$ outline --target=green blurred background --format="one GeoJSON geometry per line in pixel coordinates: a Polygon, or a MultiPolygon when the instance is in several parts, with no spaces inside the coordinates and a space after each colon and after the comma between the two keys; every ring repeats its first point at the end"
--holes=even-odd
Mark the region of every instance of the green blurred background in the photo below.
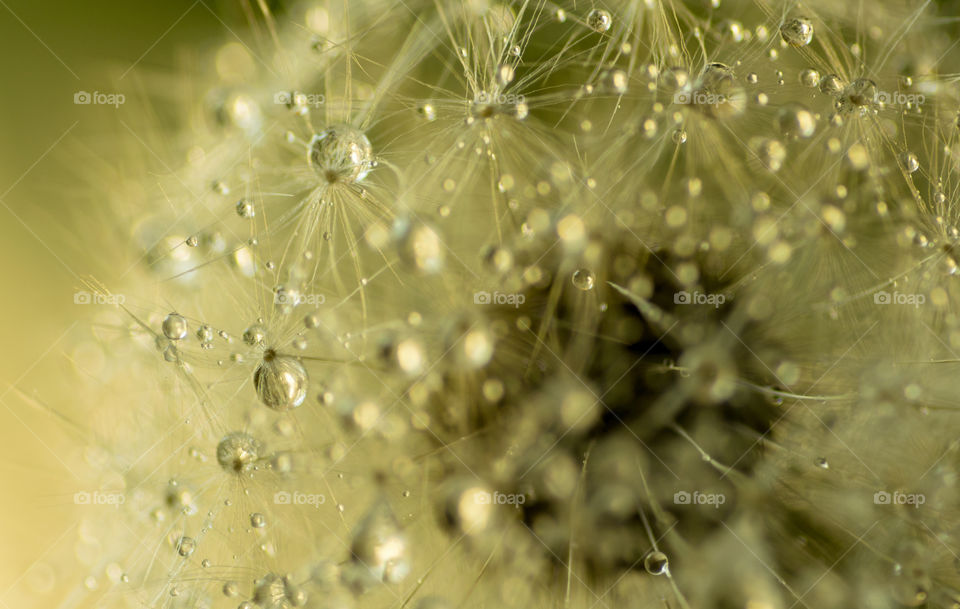
{"type": "MultiPolygon", "coordinates": [[[[79,316],[72,300],[81,278],[103,267],[102,259],[95,265],[97,236],[85,251],[64,238],[75,229],[77,206],[91,205],[89,196],[79,196],[87,169],[88,161],[78,149],[101,146],[118,112],[111,106],[74,105],[74,94],[79,90],[130,93],[139,86],[137,75],[154,69],[175,67],[180,50],[210,46],[232,36],[222,21],[236,22],[235,6],[226,16],[216,1],[175,0],[126,2],[99,0],[0,0],[0,46],[3,93],[0,97],[0,253],[3,292],[0,343],[4,346],[0,376],[0,474],[3,482],[0,507],[0,607],[21,607],[30,581],[51,574],[45,566],[52,553],[69,550],[75,538],[76,514],[71,492],[77,485],[57,450],[64,437],[50,416],[29,405],[28,395],[67,411],[69,404],[56,403],[69,393],[48,376],[64,364],[67,349],[62,338],[79,316]]],[[[55,594],[44,599],[28,595],[30,606],[53,606],[55,594]]],[[[57,586],[81,586],[81,581],[56,581],[57,586]]]]}

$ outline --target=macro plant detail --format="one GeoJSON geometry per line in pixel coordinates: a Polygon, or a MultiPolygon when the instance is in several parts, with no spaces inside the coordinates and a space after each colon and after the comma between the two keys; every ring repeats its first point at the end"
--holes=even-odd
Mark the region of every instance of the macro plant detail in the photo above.
{"type": "Polygon", "coordinates": [[[90,206],[69,216],[89,246],[98,259],[73,285],[77,321],[65,337],[72,355],[57,382],[69,388],[69,404],[10,389],[69,439],[78,521],[70,549],[41,559],[56,585],[18,600],[19,606],[176,609],[463,609],[489,607],[732,609],[960,607],[960,470],[958,265],[960,162],[960,33],[951,2],[771,3],[764,0],[628,0],[592,3],[536,0],[224,0],[224,6],[199,0],[220,26],[190,49],[190,66],[143,70],[140,87],[117,86],[112,98],[77,94],[73,103],[113,106],[103,117],[104,153],[71,156],[87,175],[90,206]]]}

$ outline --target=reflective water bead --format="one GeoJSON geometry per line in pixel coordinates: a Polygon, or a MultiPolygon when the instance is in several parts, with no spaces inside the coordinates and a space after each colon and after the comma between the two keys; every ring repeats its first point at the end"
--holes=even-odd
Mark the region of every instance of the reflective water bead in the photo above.
{"type": "Polygon", "coordinates": [[[919,162],[917,157],[914,153],[907,151],[903,151],[898,156],[899,163],[906,173],[913,173],[919,169],[919,162]]]}
{"type": "Polygon", "coordinates": [[[250,435],[243,432],[232,432],[223,438],[218,445],[216,453],[218,462],[223,469],[237,473],[248,471],[260,457],[263,445],[250,435]]]}
{"type": "Polygon", "coordinates": [[[800,47],[808,45],[811,41],[814,33],[813,25],[809,18],[799,17],[787,21],[781,26],[780,31],[781,36],[784,41],[794,47],[800,47]]]}
{"type": "Polygon", "coordinates": [[[654,575],[660,575],[666,573],[668,569],[668,558],[664,553],[657,551],[652,551],[644,557],[644,567],[647,572],[654,575]]]}
{"type": "Polygon", "coordinates": [[[183,557],[189,557],[195,550],[196,544],[195,539],[185,536],[180,538],[177,548],[179,555],[183,557]]]}
{"type": "Polygon", "coordinates": [[[255,216],[255,208],[253,202],[247,199],[242,199],[236,203],[236,212],[238,216],[245,218],[251,218],[255,216]]]}
{"type": "Polygon", "coordinates": [[[273,410],[284,411],[295,408],[301,405],[305,399],[308,388],[308,377],[307,372],[302,363],[296,358],[277,354],[274,350],[269,349],[264,352],[262,361],[255,371],[253,379],[257,395],[262,403],[273,410]]]}
{"type": "Polygon", "coordinates": [[[572,282],[574,286],[583,291],[589,291],[594,287],[595,281],[595,275],[588,269],[581,268],[575,271],[572,276],[572,282]]]}
{"type": "Polygon", "coordinates": [[[351,183],[363,180],[374,166],[372,146],[366,135],[350,125],[342,124],[329,127],[312,137],[308,150],[308,159],[315,172],[329,183],[343,182],[351,183]]]}
{"type": "Polygon", "coordinates": [[[800,84],[806,87],[813,88],[818,86],[820,82],[820,74],[815,69],[803,69],[799,74],[799,80],[800,84]]]}
{"type": "Polygon", "coordinates": [[[162,323],[162,330],[164,335],[171,340],[178,340],[182,339],[187,335],[188,329],[188,325],[186,319],[182,316],[176,313],[169,313],[162,323]]]}
{"type": "Polygon", "coordinates": [[[602,33],[608,31],[612,25],[612,16],[608,11],[601,9],[593,9],[588,14],[586,18],[586,22],[588,26],[595,31],[602,33]]]}
{"type": "Polygon", "coordinates": [[[255,528],[262,528],[266,526],[266,519],[264,515],[260,513],[251,513],[250,518],[251,526],[255,528]]]}

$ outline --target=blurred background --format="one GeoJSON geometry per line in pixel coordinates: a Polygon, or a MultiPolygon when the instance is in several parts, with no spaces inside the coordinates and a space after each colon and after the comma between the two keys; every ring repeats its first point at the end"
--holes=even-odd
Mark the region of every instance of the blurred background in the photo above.
{"type": "Polygon", "coordinates": [[[101,0],[0,0],[0,78],[3,84],[0,99],[0,271],[3,281],[0,384],[0,498],[0,607],[37,606],[54,606],[52,587],[81,586],[82,582],[61,582],[45,559],[75,541],[78,522],[73,497],[77,484],[61,449],[69,437],[43,404],[67,413],[70,390],[50,377],[70,363],[64,338],[80,317],[72,297],[85,278],[104,266],[97,258],[96,240],[85,240],[75,219],[92,203],[88,194],[98,161],[88,152],[103,147],[110,133],[119,133],[116,107],[73,103],[79,91],[121,93],[130,99],[142,82],[136,76],[160,68],[169,72],[178,64],[184,49],[199,50],[232,36],[225,23],[237,22],[235,7],[225,13],[215,0],[166,0],[162,2],[124,2],[101,0]]]}

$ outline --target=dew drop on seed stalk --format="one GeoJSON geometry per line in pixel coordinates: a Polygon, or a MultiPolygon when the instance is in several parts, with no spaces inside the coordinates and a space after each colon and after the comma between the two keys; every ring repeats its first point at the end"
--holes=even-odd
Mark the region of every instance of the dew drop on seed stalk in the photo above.
{"type": "Polygon", "coordinates": [[[277,354],[273,349],[269,349],[264,352],[262,361],[255,371],[253,378],[255,388],[260,401],[269,408],[278,411],[286,411],[300,406],[306,398],[308,386],[308,377],[307,372],[302,363],[296,358],[277,354]]]}
{"type": "Polygon", "coordinates": [[[162,329],[164,336],[171,340],[180,340],[187,336],[188,326],[186,319],[177,313],[169,313],[162,323],[162,329]]]}
{"type": "Polygon", "coordinates": [[[827,74],[821,78],[819,85],[819,89],[822,93],[830,95],[835,95],[841,92],[843,88],[843,83],[839,76],[835,74],[827,74]]]}
{"type": "Polygon", "coordinates": [[[898,156],[898,160],[901,166],[906,173],[911,174],[919,169],[919,162],[917,157],[914,153],[907,151],[903,151],[898,156]]]}
{"type": "Polygon", "coordinates": [[[254,346],[263,345],[266,340],[266,330],[261,324],[253,324],[245,330],[242,336],[244,343],[250,346],[254,346]]]}
{"type": "Polygon", "coordinates": [[[257,528],[262,528],[266,526],[266,519],[264,515],[260,513],[252,513],[250,516],[250,522],[252,527],[257,528]]]}
{"type": "Polygon", "coordinates": [[[188,557],[195,551],[196,543],[193,538],[184,536],[178,541],[177,550],[180,556],[184,557],[188,557]]]}
{"type": "Polygon", "coordinates": [[[801,17],[788,20],[780,27],[780,33],[783,40],[788,44],[795,47],[802,47],[807,45],[811,42],[814,32],[813,23],[807,18],[801,17]]]}
{"type": "Polygon", "coordinates": [[[342,124],[332,126],[313,136],[308,149],[308,160],[315,172],[326,182],[351,184],[363,180],[374,166],[372,146],[366,134],[349,125],[342,124]]]}
{"type": "Polygon", "coordinates": [[[645,570],[652,575],[661,575],[667,572],[668,568],[668,558],[664,553],[657,551],[653,551],[646,555],[643,562],[645,570]]]}
{"type": "Polygon", "coordinates": [[[240,199],[236,205],[236,211],[237,215],[243,218],[251,218],[255,217],[255,210],[254,203],[247,199],[240,199]]]}
{"type": "Polygon", "coordinates": [[[593,9],[588,14],[586,18],[587,26],[597,32],[603,33],[608,31],[612,25],[612,16],[608,11],[601,9],[593,9]]]}
{"type": "Polygon", "coordinates": [[[263,446],[253,437],[243,432],[232,432],[223,438],[218,445],[216,453],[217,460],[221,467],[228,472],[241,473],[250,470],[259,458],[263,446]]]}
{"type": "Polygon", "coordinates": [[[574,286],[583,291],[589,291],[595,286],[595,276],[593,272],[588,269],[582,268],[575,271],[572,275],[572,282],[574,286]]]}
{"type": "Polygon", "coordinates": [[[820,74],[815,69],[803,69],[799,74],[798,79],[801,85],[810,88],[814,88],[818,86],[820,82],[820,74]]]}

